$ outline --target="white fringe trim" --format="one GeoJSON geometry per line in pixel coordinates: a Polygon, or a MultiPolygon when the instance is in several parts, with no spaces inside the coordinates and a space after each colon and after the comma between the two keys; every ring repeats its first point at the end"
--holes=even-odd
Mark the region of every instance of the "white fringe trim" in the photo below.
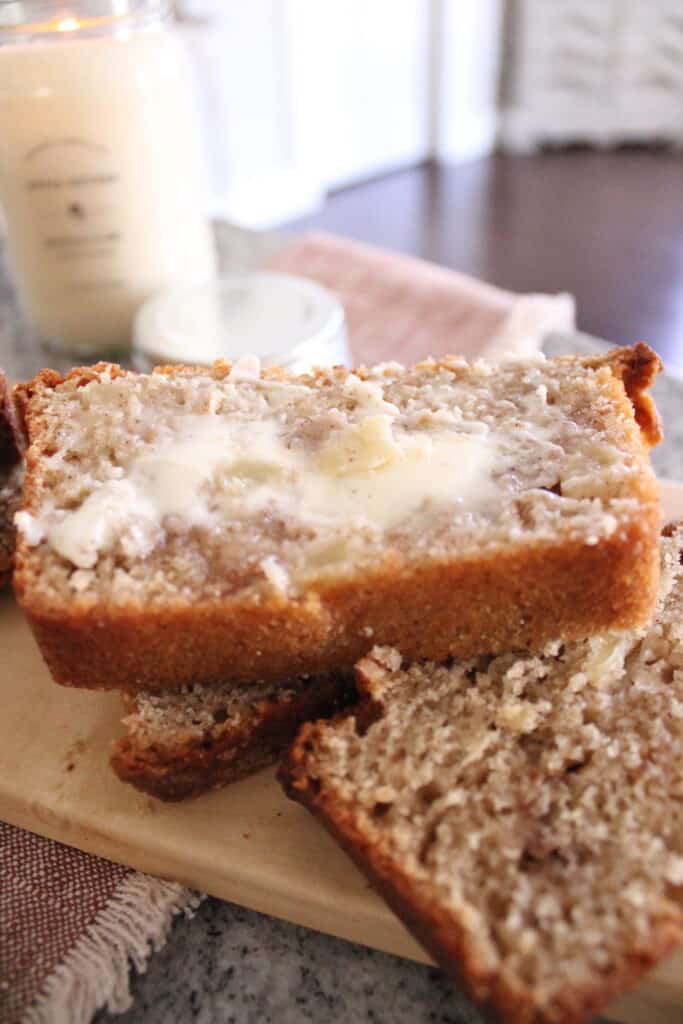
{"type": "Polygon", "coordinates": [[[45,980],[35,1001],[22,1017],[22,1024],[54,1024],[67,1021],[71,1024],[89,1024],[94,1014],[106,1004],[111,1013],[121,1013],[132,1005],[129,980],[131,962],[138,972],[144,972],[149,956],[164,947],[174,916],[181,912],[190,918],[204,896],[179,885],[133,871],[122,880],[109,902],[96,916],[63,960],[45,980]]]}

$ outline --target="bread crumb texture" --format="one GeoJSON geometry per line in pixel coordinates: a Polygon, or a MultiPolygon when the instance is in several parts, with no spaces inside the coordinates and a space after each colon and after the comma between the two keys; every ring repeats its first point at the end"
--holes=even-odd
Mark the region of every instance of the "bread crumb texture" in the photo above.
{"type": "Polygon", "coordinates": [[[494,1004],[509,1021],[582,1021],[682,939],[683,931],[683,582],[681,566],[682,527],[662,540],[662,573],[657,613],[651,625],[630,633],[548,645],[538,657],[507,655],[441,665],[420,663],[402,669],[397,651],[378,647],[357,666],[364,699],[356,713],[340,720],[303,727],[283,772],[290,793],[317,811],[446,966],[461,971],[473,994],[494,1004]]]}
{"type": "Polygon", "coordinates": [[[310,679],[302,678],[279,686],[262,682],[232,686],[228,683],[218,687],[204,687],[196,683],[176,691],[140,694],[128,701],[129,713],[123,720],[123,724],[139,748],[172,749],[181,744],[203,744],[227,722],[233,728],[241,728],[262,712],[264,705],[289,702],[302,694],[311,684],[310,679]]]}
{"type": "Polygon", "coordinates": [[[640,353],[644,379],[626,395],[622,349],[610,357],[516,360],[498,367],[451,358],[406,369],[392,363],[351,373],[340,367],[294,378],[274,369],[246,377],[218,364],[213,370],[182,368],[141,376],[104,363],[60,378],[48,370],[20,392],[31,440],[26,501],[16,520],[22,539],[21,577],[30,584],[32,607],[68,604],[74,610],[97,606],[163,605],[178,600],[294,598],[311,584],[348,577],[381,564],[389,554],[406,566],[442,560],[456,551],[464,558],[498,550],[570,540],[596,546],[632,524],[641,502],[656,500],[646,449],[656,432],[642,391],[657,370],[657,357],[640,353]]]}

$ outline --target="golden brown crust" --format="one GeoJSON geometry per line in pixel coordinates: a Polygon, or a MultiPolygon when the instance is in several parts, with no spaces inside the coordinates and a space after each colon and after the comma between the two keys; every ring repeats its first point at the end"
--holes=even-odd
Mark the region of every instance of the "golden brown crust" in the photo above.
{"type": "MultiPolygon", "coordinates": [[[[439,902],[431,886],[412,877],[403,869],[396,856],[363,831],[352,804],[343,800],[316,770],[315,751],[321,733],[329,732],[334,723],[317,722],[304,724],[280,766],[278,778],[288,796],[304,805],[325,827],[380,893],[391,908],[439,964],[480,1003],[491,1018],[504,1020],[509,1024],[583,1024],[601,1010],[611,999],[631,986],[649,969],[683,941],[683,927],[680,913],[664,917],[655,925],[646,947],[626,956],[602,975],[598,984],[580,987],[566,985],[551,1003],[539,1008],[530,989],[515,981],[495,965],[486,963],[471,937],[466,923],[439,902]]],[[[361,702],[354,708],[335,717],[337,721],[353,715],[360,735],[382,714],[382,705],[372,698],[372,682],[359,665],[356,678],[361,702]]]]}
{"type": "Polygon", "coordinates": [[[618,535],[592,547],[581,544],[492,553],[488,558],[432,565],[406,571],[392,561],[368,578],[339,583],[297,602],[264,602],[258,605],[198,604],[187,609],[72,612],[60,607],[51,612],[32,608],[24,599],[22,576],[14,580],[17,593],[55,680],[64,685],[122,689],[130,691],[172,689],[198,678],[205,684],[221,684],[228,675],[236,683],[260,678],[275,682],[289,677],[348,669],[375,644],[399,646],[409,660],[467,657],[476,653],[535,648],[558,636],[569,639],[614,628],[628,628],[645,621],[653,606],[658,581],[657,546],[659,510],[654,494],[636,521],[618,535]]]}
{"type": "MultiPolygon", "coordinates": [[[[630,492],[641,504],[610,538],[593,545],[578,542],[504,550],[493,548],[475,559],[457,559],[414,567],[393,551],[377,569],[313,588],[297,599],[271,598],[256,603],[234,598],[159,608],[118,607],[76,611],[39,600],[32,585],[31,551],[20,544],[15,582],[18,597],[55,679],[61,684],[131,691],[178,688],[192,681],[218,685],[226,678],[242,683],[258,678],[274,682],[299,675],[346,671],[375,644],[400,646],[409,659],[435,659],[541,646],[554,637],[570,639],[607,629],[626,628],[642,623],[652,611],[657,589],[659,502],[655,481],[645,457],[641,434],[633,427],[633,444],[642,467],[631,476],[630,492]]],[[[644,346],[592,358],[590,365],[613,374],[615,409],[629,419],[644,384],[656,371],[658,359],[644,346]],[[620,382],[629,379],[629,396],[620,382]]],[[[55,387],[63,379],[49,370],[18,390],[25,410],[36,388],[55,387]]],[[[67,375],[86,383],[96,375],[97,368],[78,368],[67,375]]],[[[172,367],[157,372],[178,375],[189,374],[192,369],[172,367]]],[[[211,372],[223,377],[231,367],[218,363],[211,372]]],[[[24,497],[30,510],[33,494],[30,482],[24,497]]],[[[282,369],[264,370],[267,376],[282,377],[282,369]]],[[[111,366],[112,376],[127,372],[111,366]]],[[[447,358],[430,366],[450,365],[447,358]]],[[[650,440],[654,427],[645,423],[650,440]]]]}
{"type": "Polygon", "coordinates": [[[324,677],[299,692],[291,692],[280,700],[274,697],[255,706],[251,715],[243,714],[238,722],[218,722],[191,741],[170,736],[165,746],[141,744],[134,733],[129,732],[113,744],[110,762],[113,769],[122,780],[161,800],[176,801],[196,796],[238,780],[275,761],[290,742],[303,722],[318,717],[329,716],[351,701],[356,691],[350,676],[324,677]]]}

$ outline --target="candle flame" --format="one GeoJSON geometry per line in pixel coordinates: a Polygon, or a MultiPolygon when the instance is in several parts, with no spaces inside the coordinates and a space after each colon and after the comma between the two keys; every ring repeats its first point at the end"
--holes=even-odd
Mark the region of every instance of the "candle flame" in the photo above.
{"type": "Polygon", "coordinates": [[[80,23],[78,19],[73,17],[69,17],[58,21],[56,25],[57,30],[61,32],[67,32],[74,31],[80,28],[80,23]]]}

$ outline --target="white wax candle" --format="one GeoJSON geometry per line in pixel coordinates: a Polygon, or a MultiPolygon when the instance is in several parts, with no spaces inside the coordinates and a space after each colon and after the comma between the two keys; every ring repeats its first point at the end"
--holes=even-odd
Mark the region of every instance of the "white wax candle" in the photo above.
{"type": "Polygon", "coordinates": [[[210,279],[214,272],[214,251],[206,218],[185,57],[177,37],[160,26],[125,35],[81,36],[77,20],[54,25],[55,42],[43,33],[37,40],[0,46],[0,189],[18,287],[26,310],[39,331],[73,352],[127,347],[134,313],[147,296],[176,282],[197,283],[210,279]]]}

